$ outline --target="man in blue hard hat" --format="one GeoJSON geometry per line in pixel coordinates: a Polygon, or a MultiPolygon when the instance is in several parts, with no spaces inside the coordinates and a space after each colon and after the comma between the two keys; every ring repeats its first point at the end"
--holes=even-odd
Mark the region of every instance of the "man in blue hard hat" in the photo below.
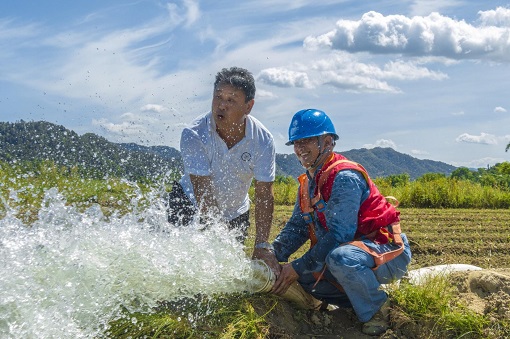
{"type": "Polygon", "coordinates": [[[388,329],[389,298],[380,285],[399,279],[406,273],[411,257],[411,253],[407,237],[400,231],[399,212],[380,193],[362,166],[349,160],[333,151],[338,135],[330,118],[322,110],[306,109],[298,112],[293,116],[289,129],[289,140],[286,145],[293,145],[295,153],[306,172],[298,178],[300,185],[293,214],[273,243],[275,255],[279,262],[287,262],[290,255],[297,251],[309,239],[312,246],[304,255],[282,266],[272,290],[274,294],[282,295],[296,280],[309,293],[326,305],[351,306],[363,324],[362,331],[370,335],[380,335],[388,329]]]}

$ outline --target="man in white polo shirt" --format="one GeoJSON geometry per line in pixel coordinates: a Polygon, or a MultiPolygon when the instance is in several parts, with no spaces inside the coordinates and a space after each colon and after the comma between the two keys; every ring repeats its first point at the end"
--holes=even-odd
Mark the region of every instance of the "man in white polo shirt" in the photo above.
{"type": "Polygon", "coordinates": [[[234,67],[229,69],[222,69],[216,76],[211,111],[193,121],[191,125],[183,130],[180,145],[184,166],[184,174],[179,183],[175,182],[169,197],[168,219],[170,223],[188,225],[196,215],[203,216],[222,216],[231,229],[236,227],[240,232],[239,240],[243,242],[246,237],[249,225],[249,204],[248,189],[255,178],[255,213],[256,233],[253,257],[267,260],[271,267],[276,265],[271,254],[272,246],[268,243],[268,239],[273,216],[273,183],[275,176],[275,149],[272,135],[257,119],[249,115],[254,104],[255,82],[251,73],[245,69],[234,67]]]}

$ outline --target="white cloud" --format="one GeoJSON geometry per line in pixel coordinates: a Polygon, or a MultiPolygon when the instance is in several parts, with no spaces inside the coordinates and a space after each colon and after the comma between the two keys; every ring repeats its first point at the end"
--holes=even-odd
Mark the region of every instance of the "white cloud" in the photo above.
{"type": "Polygon", "coordinates": [[[396,150],[397,148],[397,147],[396,143],[391,140],[385,139],[380,139],[376,141],[375,144],[367,144],[363,145],[363,147],[369,149],[377,147],[379,147],[388,148],[386,147],[392,148],[396,150]]]}
{"type": "MultiPolygon", "coordinates": [[[[131,124],[140,124],[144,123],[148,124],[152,123],[153,124],[159,123],[157,122],[160,121],[160,117],[153,114],[143,114],[151,111],[143,111],[142,114],[137,114],[129,112],[128,112],[121,114],[119,118],[125,122],[127,122],[131,124]]],[[[156,112],[151,112],[154,113],[156,112]]]]}
{"type": "Polygon", "coordinates": [[[479,21],[481,25],[485,26],[506,27],[506,28],[510,27],[510,9],[508,8],[499,7],[494,10],[482,11],[478,12],[479,16],[479,21]]]}
{"type": "Polygon", "coordinates": [[[467,134],[469,133],[464,133],[458,136],[456,139],[457,142],[461,142],[474,143],[483,144],[494,145],[498,144],[497,137],[491,134],[484,133],[482,132],[479,136],[473,135],[467,134]]]}
{"type": "Polygon", "coordinates": [[[256,94],[256,98],[264,100],[265,99],[277,99],[278,97],[276,94],[270,91],[265,90],[261,89],[257,89],[256,94]]]}
{"type": "Polygon", "coordinates": [[[432,71],[424,67],[418,66],[412,62],[394,61],[396,62],[391,61],[385,65],[383,72],[381,76],[385,78],[391,78],[403,80],[416,80],[420,79],[443,80],[449,78],[445,73],[432,71]]]}
{"type": "Polygon", "coordinates": [[[312,64],[312,68],[318,72],[317,80],[324,84],[328,84],[338,88],[356,91],[400,93],[399,89],[390,85],[381,78],[384,78],[384,71],[375,64],[368,64],[359,62],[351,56],[345,53],[336,53],[328,59],[323,59],[316,61],[312,64]]]}
{"type": "MultiPolygon", "coordinates": [[[[378,54],[394,53],[415,56],[441,56],[454,59],[485,59],[499,61],[510,62],[510,40],[508,36],[510,32],[510,26],[481,25],[477,26],[471,25],[462,20],[457,20],[447,17],[435,12],[427,16],[416,16],[411,18],[401,15],[385,15],[372,11],[363,15],[359,21],[347,20],[339,20],[334,30],[318,36],[310,36],[305,39],[304,46],[312,50],[323,47],[354,52],[368,52],[378,54]]],[[[490,15],[485,12],[478,12],[484,23],[489,22],[490,15]]],[[[502,16],[506,17],[506,11],[502,16]]]]}
{"type": "Polygon", "coordinates": [[[189,0],[184,0],[184,4],[186,8],[186,26],[189,26],[194,23],[199,19],[201,15],[199,5],[197,1],[189,0]]]}
{"type": "Polygon", "coordinates": [[[412,62],[396,61],[391,61],[386,64],[382,68],[375,64],[368,64],[359,62],[351,57],[346,57],[337,53],[328,60],[321,60],[315,63],[313,67],[320,72],[320,78],[323,83],[327,83],[342,88],[362,90],[370,90],[395,93],[401,92],[401,90],[388,84],[385,80],[389,79],[408,80],[414,80],[427,78],[433,80],[442,80],[448,77],[444,73],[431,71],[426,68],[418,66],[412,62]]]}
{"type": "Polygon", "coordinates": [[[152,112],[161,113],[168,109],[167,108],[161,105],[155,104],[149,104],[142,106],[140,109],[140,111],[145,112],[152,112]]]}
{"type": "MultiPolygon", "coordinates": [[[[70,41],[60,39],[61,34],[45,40],[44,44],[55,48],[54,52],[57,56],[53,60],[41,59],[38,65],[27,65],[23,70],[19,70],[15,76],[22,82],[31,83],[32,86],[42,88],[47,92],[62,93],[71,98],[87,98],[96,101],[101,104],[108,104],[120,100],[124,102],[140,99],[142,93],[136,85],[146,83],[148,79],[156,79],[158,75],[155,66],[158,62],[158,56],[153,56],[147,59],[142,49],[139,45],[157,36],[168,27],[160,22],[152,25],[117,31],[101,36],[93,34],[80,34],[81,38],[70,41]],[[72,46],[73,42],[78,45],[72,46]]],[[[157,82],[152,83],[157,87],[157,82]]]]}
{"type": "Polygon", "coordinates": [[[501,112],[504,113],[508,111],[504,108],[500,106],[498,106],[494,108],[494,112],[499,112],[497,113],[501,112]]]}
{"type": "MultiPolygon", "coordinates": [[[[92,125],[100,128],[103,135],[109,140],[115,142],[138,142],[142,144],[165,144],[169,145],[168,138],[179,138],[180,132],[186,124],[182,122],[185,119],[177,118],[175,114],[168,114],[166,109],[162,114],[158,112],[145,110],[140,113],[126,112],[116,117],[96,119],[92,119],[92,125]]],[[[177,146],[179,142],[171,144],[177,146]]]]}
{"type": "Polygon", "coordinates": [[[10,19],[0,18],[0,41],[5,40],[10,40],[31,37],[38,35],[38,30],[40,29],[39,25],[34,24],[22,25],[17,25],[14,20],[10,19]]]}
{"type": "Polygon", "coordinates": [[[269,84],[281,87],[294,87],[311,88],[313,87],[308,77],[307,73],[303,72],[294,71],[282,68],[269,68],[261,71],[257,78],[259,80],[269,84]]]}
{"type": "MultiPolygon", "coordinates": [[[[126,121],[133,120],[137,119],[137,117],[134,113],[128,112],[124,113],[120,116],[121,119],[126,121]]],[[[102,121],[106,121],[106,119],[102,119],[102,121]]]]}
{"type": "Polygon", "coordinates": [[[359,61],[354,57],[344,52],[336,52],[327,58],[311,61],[309,66],[300,64],[283,67],[266,69],[260,72],[258,79],[268,84],[283,87],[294,87],[311,88],[326,84],[349,91],[362,92],[374,92],[401,93],[400,89],[389,84],[386,80],[396,79],[409,81],[422,79],[441,80],[448,78],[445,73],[432,71],[413,62],[398,61],[390,61],[381,67],[374,63],[364,63],[359,61]]]}
{"type": "Polygon", "coordinates": [[[401,92],[401,90],[388,84],[387,82],[372,78],[368,76],[364,76],[355,74],[354,75],[340,74],[333,72],[323,72],[322,75],[325,83],[341,89],[349,90],[357,92],[376,92],[399,93],[401,92]]]}
{"type": "Polygon", "coordinates": [[[147,133],[147,125],[141,124],[136,124],[132,122],[123,122],[119,124],[112,123],[106,119],[93,119],[92,124],[98,126],[102,128],[109,133],[115,134],[118,136],[129,138],[147,133]]]}
{"type": "Polygon", "coordinates": [[[429,153],[425,151],[413,149],[413,150],[410,151],[411,154],[419,156],[428,155],[429,155],[429,153]]]}
{"type": "Polygon", "coordinates": [[[454,111],[456,112],[452,112],[451,115],[456,116],[460,116],[465,115],[465,112],[463,111],[454,111]]]}
{"type": "Polygon", "coordinates": [[[183,24],[187,27],[189,27],[193,24],[199,19],[201,15],[199,5],[197,1],[191,0],[185,0],[181,3],[183,4],[182,8],[175,3],[167,3],[166,7],[170,21],[174,24],[183,24]]]}
{"type": "MultiPolygon", "coordinates": [[[[148,102],[168,103],[164,106],[182,107],[181,103],[188,100],[182,93],[191,93],[198,88],[197,82],[201,85],[203,82],[198,81],[192,84],[189,80],[189,72],[185,69],[179,71],[161,72],[165,40],[175,27],[175,25],[159,17],[143,25],[121,30],[116,30],[106,33],[97,29],[85,30],[78,33],[71,30],[41,39],[36,47],[43,47],[47,52],[35,62],[29,59],[19,58],[15,61],[8,58],[0,58],[0,77],[8,77],[10,81],[38,89],[50,95],[60,95],[69,100],[79,99],[85,100],[91,105],[100,105],[110,112],[118,112],[122,110],[136,110],[148,102]],[[178,85],[181,91],[178,95],[167,89],[178,85]],[[6,67],[13,64],[20,65],[15,69],[6,67]]],[[[160,108],[153,106],[153,111],[157,112],[160,108]]],[[[0,48],[0,57],[3,51],[8,49],[0,48]]],[[[26,42],[17,42],[21,45],[26,45],[26,42]]],[[[0,47],[4,44],[0,39],[0,47]]],[[[18,48],[15,44],[12,48],[18,48]]]]}

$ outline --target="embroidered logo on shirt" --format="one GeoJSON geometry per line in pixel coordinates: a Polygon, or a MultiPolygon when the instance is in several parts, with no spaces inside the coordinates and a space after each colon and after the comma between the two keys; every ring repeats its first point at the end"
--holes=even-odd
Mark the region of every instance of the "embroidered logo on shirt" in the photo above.
{"type": "Polygon", "coordinates": [[[241,159],[244,161],[246,161],[246,162],[251,160],[251,154],[247,152],[245,152],[241,155],[241,159]]]}

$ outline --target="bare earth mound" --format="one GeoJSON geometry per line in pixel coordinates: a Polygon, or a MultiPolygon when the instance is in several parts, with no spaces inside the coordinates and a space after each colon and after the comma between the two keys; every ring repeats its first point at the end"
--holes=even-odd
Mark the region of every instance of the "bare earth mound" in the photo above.
{"type": "Polygon", "coordinates": [[[485,270],[468,272],[462,275],[457,273],[454,276],[457,282],[457,287],[459,290],[460,296],[466,303],[470,309],[480,314],[485,314],[489,315],[491,320],[510,319],[510,268],[504,269],[485,270]]]}
{"type": "MultiPolygon", "coordinates": [[[[334,311],[308,311],[298,310],[292,305],[280,300],[276,307],[272,309],[266,318],[270,324],[269,338],[301,339],[308,338],[373,338],[362,333],[360,323],[351,309],[338,309],[334,311]]],[[[458,290],[458,296],[470,309],[478,313],[487,315],[492,323],[505,319],[510,322],[510,268],[505,269],[499,269],[459,272],[452,273],[453,280],[458,290]]],[[[391,314],[391,328],[379,338],[420,338],[427,334],[430,324],[418,324],[407,321],[394,309],[391,314]]],[[[259,312],[267,313],[269,305],[256,306],[259,312]]]]}

